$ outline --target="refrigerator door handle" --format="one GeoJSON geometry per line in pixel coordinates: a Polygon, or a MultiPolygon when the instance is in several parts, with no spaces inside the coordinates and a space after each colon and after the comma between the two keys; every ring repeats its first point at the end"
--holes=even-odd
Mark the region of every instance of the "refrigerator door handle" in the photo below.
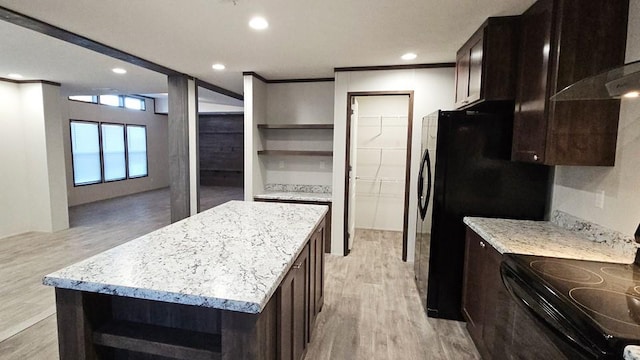
{"type": "Polygon", "coordinates": [[[426,150],[425,153],[427,173],[427,190],[426,197],[424,201],[424,206],[420,209],[421,213],[421,217],[424,221],[424,219],[426,215],[431,194],[432,179],[431,166],[431,162],[429,152],[429,150],[426,150]]]}

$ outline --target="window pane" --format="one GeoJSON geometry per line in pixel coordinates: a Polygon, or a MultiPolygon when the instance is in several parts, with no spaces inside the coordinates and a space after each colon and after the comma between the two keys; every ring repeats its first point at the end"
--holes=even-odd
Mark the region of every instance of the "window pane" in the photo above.
{"type": "Polygon", "coordinates": [[[74,185],[81,185],[101,182],[101,171],[98,126],[98,123],[75,122],[71,122],[72,157],[74,174],[74,185]]]}
{"type": "Polygon", "coordinates": [[[71,100],[84,102],[91,103],[96,103],[97,101],[96,97],[94,96],[86,95],[88,96],[81,95],[77,95],[79,96],[69,96],[70,101],[71,100]]]}
{"type": "Polygon", "coordinates": [[[147,162],[147,152],[146,131],[146,127],[142,126],[128,126],[127,127],[128,162],[129,176],[130,178],[146,176],[148,175],[147,162]]]}
{"type": "Polygon", "coordinates": [[[100,104],[106,105],[119,107],[120,105],[120,96],[116,95],[100,95],[99,98],[100,104]]]}
{"type": "Polygon", "coordinates": [[[130,97],[125,97],[124,100],[124,107],[129,109],[138,110],[145,110],[145,101],[142,99],[130,97]]]}
{"type": "Polygon", "coordinates": [[[101,124],[102,134],[102,142],[104,170],[104,177],[105,181],[121,180],[126,178],[124,131],[124,125],[106,124],[101,124]]]}

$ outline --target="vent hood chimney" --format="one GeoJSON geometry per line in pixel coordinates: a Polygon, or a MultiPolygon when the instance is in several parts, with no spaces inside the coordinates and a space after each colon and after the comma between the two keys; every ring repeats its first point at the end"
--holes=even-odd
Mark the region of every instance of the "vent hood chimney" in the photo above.
{"type": "Polygon", "coordinates": [[[581,80],[567,87],[554,95],[549,99],[552,101],[591,100],[596,100],[611,99],[625,97],[638,97],[640,94],[640,61],[629,63],[594,76],[581,80]]]}

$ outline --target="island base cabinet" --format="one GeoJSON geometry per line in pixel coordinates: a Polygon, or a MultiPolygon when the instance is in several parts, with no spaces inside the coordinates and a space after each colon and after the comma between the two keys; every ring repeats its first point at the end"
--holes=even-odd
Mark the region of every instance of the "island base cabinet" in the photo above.
{"type": "Polygon", "coordinates": [[[152,360],[178,359],[191,360],[217,359],[226,360],[301,360],[305,353],[316,318],[322,307],[324,295],[324,251],[326,232],[326,218],[314,230],[300,254],[269,301],[258,314],[254,314],[189,305],[133,298],[111,294],[104,294],[56,288],[56,298],[59,350],[60,360],[92,360],[97,359],[152,360]]]}

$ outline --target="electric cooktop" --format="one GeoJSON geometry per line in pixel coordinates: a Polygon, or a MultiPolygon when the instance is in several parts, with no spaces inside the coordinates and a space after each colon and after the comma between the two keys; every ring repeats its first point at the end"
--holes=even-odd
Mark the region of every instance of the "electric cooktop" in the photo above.
{"type": "Polygon", "coordinates": [[[573,327],[602,347],[615,348],[617,353],[628,344],[640,344],[640,266],[589,261],[522,255],[508,254],[505,258],[506,265],[516,268],[521,276],[535,291],[540,299],[556,312],[559,321],[570,322],[573,327]]]}

